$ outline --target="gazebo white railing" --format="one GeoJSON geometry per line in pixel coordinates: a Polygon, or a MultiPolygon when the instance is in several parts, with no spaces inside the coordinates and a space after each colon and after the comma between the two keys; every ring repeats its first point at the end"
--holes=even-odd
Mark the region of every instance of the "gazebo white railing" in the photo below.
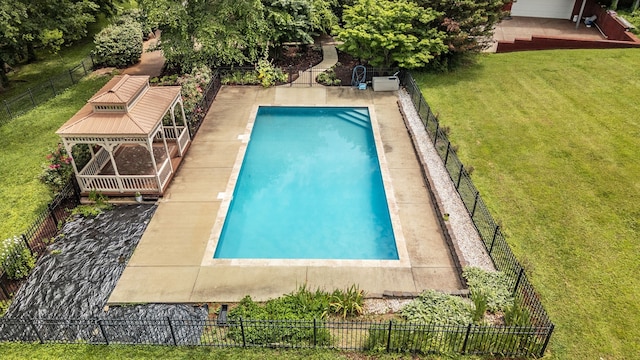
{"type": "Polygon", "coordinates": [[[162,195],[175,171],[175,168],[191,142],[179,87],[173,86],[149,87],[148,76],[134,76],[124,75],[115,77],[93,96],[84,107],[56,132],[61,137],[66,150],[71,155],[74,145],[87,144],[92,158],[79,170],[75,161],[72,162],[81,191],[86,194],[96,191],[109,195],[132,195],[138,192],[145,194],[162,195]],[[176,107],[180,104],[180,121],[176,121],[176,107]]]}

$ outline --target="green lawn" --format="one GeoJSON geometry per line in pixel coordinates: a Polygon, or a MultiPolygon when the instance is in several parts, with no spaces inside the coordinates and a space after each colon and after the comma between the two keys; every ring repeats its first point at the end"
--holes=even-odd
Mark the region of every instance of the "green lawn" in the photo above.
{"type": "Polygon", "coordinates": [[[108,76],[94,77],[89,76],[62,94],[25,114],[0,127],[0,175],[0,240],[22,233],[27,227],[31,225],[39,211],[45,208],[51,197],[49,191],[40,181],[38,177],[42,171],[42,166],[46,161],[46,156],[49,150],[55,147],[59,140],[55,132],[59,127],[78,111],[95,92],[107,82],[108,76]]]}
{"type": "Polygon", "coordinates": [[[9,73],[10,85],[6,88],[4,92],[0,92],[0,100],[6,100],[24,93],[30,87],[32,88],[46,82],[50,78],[59,76],[69,69],[77,65],[90,54],[94,47],[93,39],[94,35],[107,25],[108,21],[101,13],[98,17],[98,21],[89,25],[87,36],[70,46],[63,46],[59,52],[55,54],[45,51],[41,51],[37,52],[38,60],[32,63],[26,64],[18,64],[13,67],[14,71],[9,73]]]}
{"type": "MultiPolygon", "coordinates": [[[[308,360],[366,360],[370,359],[389,360],[411,360],[416,358],[410,355],[396,354],[367,355],[362,353],[342,352],[327,350],[287,350],[255,349],[224,349],[209,347],[176,347],[156,346],[84,345],[69,345],[53,344],[45,345],[17,344],[0,344],[0,352],[3,360],[16,360],[20,359],[39,360],[51,359],[82,360],[159,359],[167,360],[176,359],[195,360],[199,359],[252,360],[308,360]]],[[[450,360],[461,358],[456,356],[434,356],[426,357],[420,359],[446,359],[450,360]]],[[[477,357],[462,357],[466,360],[481,359],[477,357]]]]}
{"type": "Polygon", "coordinates": [[[442,124],[451,128],[450,138],[459,148],[459,154],[464,163],[475,167],[473,179],[503,229],[512,248],[526,268],[556,326],[549,352],[554,359],[619,359],[632,358],[640,354],[640,287],[636,277],[640,272],[640,159],[640,50],[548,51],[485,55],[475,65],[449,74],[414,74],[434,112],[439,113],[442,124]]]}

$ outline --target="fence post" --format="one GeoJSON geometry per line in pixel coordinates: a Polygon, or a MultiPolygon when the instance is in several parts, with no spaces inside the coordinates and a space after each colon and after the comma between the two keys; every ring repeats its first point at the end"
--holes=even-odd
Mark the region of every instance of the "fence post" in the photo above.
{"type": "Polygon", "coordinates": [[[2,282],[1,280],[0,283],[0,288],[5,296],[7,300],[10,300],[11,298],[10,294],[2,282]]]}
{"type": "Polygon", "coordinates": [[[51,216],[53,220],[55,225],[57,226],[58,224],[58,220],[55,214],[55,209],[51,206],[53,205],[49,204],[47,206],[51,216]]]}
{"type": "Polygon", "coordinates": [[[30,319],[30,324],[32,328],[36,334],[37,337],[40,343],[40,344],[44,344],[44,343],[43,339],[33,321],[33,319],[30,319]]]}
{"type": "Polygon", "coordinates": [[[520,282],[523,274],[524,272],[524,268],[521,267],[520,271],[519,272],[517,280],[513,290],[514,296],[516,292],[520,282]]]}
{"type": "Polygon", "coordinates": [[[246,341],[244,327],[242,319],[242,317],[239,318],[240,323],[241,333],[242,337],[243,347],[246,347],[246,341]]]}
{"type": "Polygon", "coordinates": [[[173,342],[174,345],[177,345],[177,343],[174,330],[172,325],[171,320],[168,316],[166,319],[167,319],[169,326],[173,342]]]}
{"type": "Polygon", "coordinates": [[[308,69],[310,74],[309,77],[309,86],[312,87],[313,85],[313,76],[312,65],[309,65],[309,69],[308,69]]]}
{"type": "Polygon", "coordinates": [[[35,100],[33,94],[30,87],[29,89],[28,87],[28,92],[30,96],[32,103],[32,104],[35,108],[36,105],[35,100]]]}
{"type": "Polygon", "coordinates": [[[460,165],[458,180],[457,178],[456,190],[460,189],[459,188],[460,183],[463,171],[463,164],[460,165]]]}
{"type": "Polygon", "coordinates": [[[392,324],[392,320],[390,320],[389,323],[388,332],[387,345],[386,352],[389,353],[390,351],[391,342],[392,324]]]}
{"type": "Polygon", "coordinates": [[[434,146],[435,146],[437,142],[439,126],[439,122],[436,121],[436,128],[434,134],[435,132],[434,139],[434,144],[433,142],[434,146]]]}
{"type": "Polygon", "coordinates": [[[490,247],[489,252],[490,255],[492,252],[493,247],[499,230],[499,225],[496,225],[496,226],[493,237],[490,247]]]}
{"type": "Polygon", "coordinates": [[[446,165],[448,160],[450,148],[450,142],[448,142],[447,145],[446,153],[444,163],[445,167],[446,165]]]}
{"type": "Polygon", "coordinates": [[[477,191],[475,197],[473,206],[471,214],[471,217],[472,219],[475,213],[476,208],[479,196],[479,191],[477,191]]]}
{"type": "Polygon", "coordinates": [[[313,323],[313,344],[314,348],[316,347],[317,343],[317,328],[316,319],[314,316],[313,323]]]}
{"type": "Polygon", "coordinates": [[[24,243],[29,250],[33,253],[33,249],[31,247],[25,234],[23,233],[21,236],[23,240],[24,243]]]}
{"type": "Polygon", "coordinates": [[[471,329],[472,325],[473,324],[469,324],[467,328],[467,329],[461,352],[463,354],[467,353],[466,352],[466,348],[470,334],[471,329]]]}
{"type": "Polygon", "coordinates": [[[55,96],[57,95],[55,87],[53,83],[52,78],[50,78],[49,81],[50,84],[52,89],[53,95],[55,96]]]}
{"type": "Polygon", "coordinates": [[[539,357],[543,357],[551,337],[554,330],[554,324],[552,323],[548,331],[547,336],[544,343],[539,355],[539,357]]]}
{"type": "Polygon", "coordinates": [[[87,75],[87,71],[85,66],[84,64],[84,60],[81,61],[82,68],[83,67],[85,77],[87,75]]]}
{"type": "Polygon", "coordinates": [[[75,84],[75,81],[73,77],[72,69],[69,69],[68,72],[70,76],[72,83],[73,84],[75,84]]]}
{"type": "Polygon", "coordinates": [[[3,100],[5,106],[8,114],[11,119],[13,116],[11,112],[8,104],[6,100],[3,100]]]}
{"type": "Polygon", "coordinates": [[[107,334],[102,324],[102,320],[98,320],[97,322],[101,332],[105,340],[107,346],[108,344],[109,346],[109,340],[107,336],[107,334]]]}
{"type": "Polygon", "coordinates": [[[90,53],[89,57],[91,61],[92,65],[92,69],[95,68],[95,64],[93,56],[94,55],[90,53]]]}

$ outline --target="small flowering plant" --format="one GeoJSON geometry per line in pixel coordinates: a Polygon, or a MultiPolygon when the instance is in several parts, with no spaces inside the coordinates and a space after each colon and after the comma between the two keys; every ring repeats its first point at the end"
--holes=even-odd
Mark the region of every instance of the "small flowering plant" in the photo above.
{"type": "Polygon", "coordinates": [[[68,155],[63,145],[59,143],[57,147],[51,151],[46,157],[47,159],[47,163],[43,164],[43,171],[40,176],[40,180],[50,188],[55,193],[60,192],[73,173],[72,160],[71,156],[68,155]]]}
{"type": "Polygon", "coordinates": [[[0,243],[0,268],[7,277],[15,280],[27,277],[32,269],[34,268],[36,260],[32,253],[19,236],[13,236],[15,237],[6,239],[0,243]]]}

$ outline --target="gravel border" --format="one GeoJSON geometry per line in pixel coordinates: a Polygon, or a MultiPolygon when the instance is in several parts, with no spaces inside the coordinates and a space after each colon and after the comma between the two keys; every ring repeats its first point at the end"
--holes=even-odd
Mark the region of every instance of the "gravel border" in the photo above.
{"type": "Polygon", "coordinates": [[[485,249],[484,245],[442,161],[429,137],[406,89],[399,89],[398,94],[398,104],[404,118],[406,127],[410,133],[417,154],[423,167],[423,171],[427,178],[428,184],[436,199],[436,205],[441,214],[449,213],[449,221],[442,221],[453,245],[454,254],[457,258],[461,267],[470,266],[478,267],[490,271],[495,271],[493,263],[485,249]]]}

